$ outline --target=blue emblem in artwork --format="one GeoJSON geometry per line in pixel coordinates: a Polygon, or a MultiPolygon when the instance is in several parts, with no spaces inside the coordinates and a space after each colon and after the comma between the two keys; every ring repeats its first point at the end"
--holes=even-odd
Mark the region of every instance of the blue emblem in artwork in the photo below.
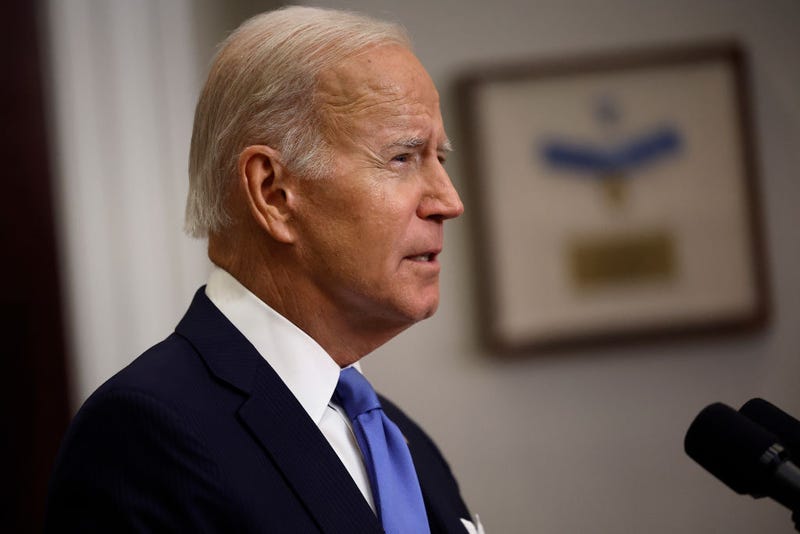
{"type": "Polygon", "coordinates": [[[659,159],[677,153],[682,145],[680,134],[674,127],[663,126],[652,131],[641,134],[621,144],[611,147],[604,147],[592,144],[566,140],[550,140],[545,142],[542,148],[542,155],[549,164],[555,167],[588,173],[599,178],[613,174],[625,174],[638,167],[654,162],[659,159]]]}
{"type": "MultiPolygon", "coordinates": [[[[629,176],[631,171],[678,153],[683,145],[682,138],[677,128],[670,125],[659,125],[632,137],[623,142],[612,145],[608,143],[580,141],[566,137],[546,139],[537,151],[546,162],[553,167],[585,174],[598,179],[613,177],[629,176]]],[[[615,126],[621,115],[619,109],[611,99],[601,98],[595,109],[595,118],[606,127],[615,126]]]]}

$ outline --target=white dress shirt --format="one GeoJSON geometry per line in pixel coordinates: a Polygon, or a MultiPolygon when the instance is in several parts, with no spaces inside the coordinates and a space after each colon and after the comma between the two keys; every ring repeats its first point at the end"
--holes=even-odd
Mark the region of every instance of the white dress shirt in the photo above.
{"type": "Polygon", "coordinates": [[[205,292],[209,299],[255,348],[279,376],[326,438],[374,511],[375,507],[364,462],[349,420],[342,408],[330,402],[339,378],[340,368],[322,347],[308,335],[253,294],[225,270],[216,267],[210,275],[205,292]]]}

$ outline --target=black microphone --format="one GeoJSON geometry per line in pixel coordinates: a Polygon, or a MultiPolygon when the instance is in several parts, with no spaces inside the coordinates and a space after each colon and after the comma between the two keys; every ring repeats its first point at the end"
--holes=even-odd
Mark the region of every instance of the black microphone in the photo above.
{"type": "Polygon", "coordinates": [[[688,429],[684,443],[686,453],[708,471],[739,494],[749,494],[756,498],[768,496],[795,512],[800,511],[800,469],[789,460],[787,449],[781,445],[777,437],[737,411],[723,403],[714,403],[702,410],[688,429]]]}
{"type": "Polygon", "coordinates": [[[745,403],[738,411],[768,431],[776,435],[782,445],[790,451],[791,458],[796,462],[800,459],[800,421],[764,399],[754,398],[745,403]]]}

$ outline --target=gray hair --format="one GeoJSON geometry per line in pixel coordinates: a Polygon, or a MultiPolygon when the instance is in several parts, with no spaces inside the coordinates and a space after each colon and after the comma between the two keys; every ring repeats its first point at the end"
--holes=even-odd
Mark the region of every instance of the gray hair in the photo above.
{"type": "Polygon", "coordinates": [[[282,163],[291,171],[308,178],[321,178],[332,157],[324,131],[324,117],[315,100],[318,74],[372,45],[395,44],[410,48],[410,41],[404,29],[397,24],[380,21],[358,14],[334,10],[295,6],[261,14],[246,21],[223,42],[215,57],[196,108],[189,158],[189,190],[186,209],[186,232],[195,237],[203,237],[223,229],[231,222],[225,207],[225,200],[230,186],[237,174],[237,161],[242,150],[252,144],[267,144],[280,152],[282,163]]]}

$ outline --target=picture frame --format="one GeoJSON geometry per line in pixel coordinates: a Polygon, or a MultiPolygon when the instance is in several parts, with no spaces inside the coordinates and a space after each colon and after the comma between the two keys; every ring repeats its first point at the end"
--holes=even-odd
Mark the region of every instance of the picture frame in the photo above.
{"type": "Polygon", "coordinates": [[[769,317],[769,296],[745,55],[738,43],[724,42],[590,55],[472,69],[456,82],[465,156],[465,168],[474,229],[483,338],[501,352],[546,350],[604,342],[677,338],[692,334],[744,332],[764,327],[769,317]]]}

